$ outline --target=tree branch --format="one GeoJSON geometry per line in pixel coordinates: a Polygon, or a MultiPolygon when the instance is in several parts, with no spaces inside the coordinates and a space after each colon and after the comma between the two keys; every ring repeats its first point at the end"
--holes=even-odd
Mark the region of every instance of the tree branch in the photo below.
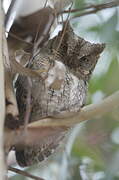
{"type": "Polygon", "coordinates": [[[21,128],[14,131],[6,129],[5,134],[5,148],[8,149],[9,149],[10,146],[22,144],[23,146],[24,144],[28,145],[32,145],[36,142],[43,141],[41,140],[47,136],[47,134],[52,135],[52,133],[55,133],[55,131],[59,131],[60,133],[60,130],[65,131],[69,128],[76,124],[77,124],[83,121],[89,120],[95,117],[104,115],[105,114],[109,112],[113,111],[114,108],[119,107],[119,91],[118,91],[106,98],[99,103],[97,104],[93,104],[85,106],[80,112],[74,113],[76,112],[69,113],[69,112],[58,115],[60,116],[46,118],[41,120],[39,120],[28,125],[27,132],[26,134],[23,133],[24,127],[21,127],[21,128]]]}
{"type": "Polygon", "coordinates": [[[4,127],[5,111],[5,101],[4,86],[4,67],[3,63],[4,65],[3,60],[3,16],[2,12],[1,1],[0,2],[0,18],[1,16],[0,25],[0,176],[1,180],[4,180],[5,178],[6,169],[5,166],[4,154],[3,145],[4,132],[3,129],[4,131],[4,127]]]}
{"type": "Polygon", "coordinates": [[[29,172],[23,171],[21,170],[16,168],[10,167],[7,169],[9,170],[16,173],[26,177],[28,177],[35,180],[44,180],[44,179],[37,177],[28,173],[29,172]]]}
{"type": "Polygon", "coordinates": [[[105,114],[109,112],[113,111],[113,109],[119,106],[119,91],[118,91],[103,100],[97,104],[93,104],[85,106],[80,112],[74,113],[76,112],[72,113],[66,112],[68,113],[62,113],[64,114],[54,117],[48,118],[31,123],[28,127],[33,127],[44,126],[64,126],[62,125],[69,127],[74,125],[83,121],[89,120],[95,117],[104,115],[105,114]]]}
{"type": "MultiPolygon", "coordinates": [[[[77,14],[70,18],[72,19],[83,16],[90,14],[97,13],[98,11],[106,9],[115,7],[119,6],[119,0],[115,0],[117,1],[113,1],[109,2],[96,5],[92,4],[93,5],[88,5],[88,6],[77,9],[72,9],[70,12],[72,13],[81,12],[79,11],[83,11],[85,12],[82,12],[78,14],[77,14]],[[84,11],[85,9],[86,11],[84,11]]],[[[61,12],[60,13],[60,14],[69,13],[69,11],[70,10],[65,10],[61,12]]]]}
{"type": "Polygon", "coordinates": [[[5,35],[5,31],[3,29],[3,56],[4,60],[5,74],[5,92],[6,108],[6,116],[5,125],[9,127],[11,127],[11,124],[14,125],[10,122],[16,122],[17,125],[18,123],[18,117],[19,113],[18,109],[15,95],[13,87],[13,83],[11,68],[10,62],[8,49],[7,42],[5,35]]]}

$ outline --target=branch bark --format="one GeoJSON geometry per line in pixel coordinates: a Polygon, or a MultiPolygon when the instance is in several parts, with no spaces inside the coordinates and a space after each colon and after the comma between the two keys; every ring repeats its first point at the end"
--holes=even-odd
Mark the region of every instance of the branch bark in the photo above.
{"type": "MultiPolygon", "coordinates": [[[[17,145],[21,144],[25,144],[29,145],[35,143],[33,142],[38,142],[47,134],[43,134],[44,129],[52,128],[54,132],[54,130],[59,127],[60,128],[61,127],[65,129],[63,130],[66,130],[76,124],[80,123],[80,122],[89,120],[95,117],[104,115],[105,114],[114,110],[114,108],[115,108],[119,107],[119,91],[118,91],[106,98],[99,103],[97,104],[93,104],[85,106],[80,112],[74,113],[65,113],[59,116],[55,117],[51,117],[34,122],[28,125],[27,132],[27,133],[23,135],[23,133],[24,127],[21,127],[21,128],[14,131],[6,129],[5,132],[5,143],[6,149],[13,145],[17,144],[17,145]],[[41,135],[42,133],[42,137],[41,135]]],[[[52,132],[51,130],[50,135],[52,132]]]]}
{"type": "Polygon", "coordinates": [[[44,179],[37,177],[28,173],[29,172],[23,171],[21,170],[16,168],[10,167],[9,166],[8,170],[14,172],[23,176],[28,177],[35,180],[44,180],[44,179]]]}
{"type": "Polygon", "coordinates": [[[0,25],[0,176],[1,180],[4,180],[5,179],[5,175],[6,171],[5,164],[4,154],[3,145],[4,131],[4,127],[5,111],[5,101],[4,86],[4,72],[3,53],[2,55],[3,51],[3,23],[2,18],[3,16],[2,11],[1,0],[0,3],[0,18],[1,16],[0,25]]]}
{"type": "MultiPolygon", "coordinates": [[[[75,13],[80,12],[80,13],[75,15],[72,17],[70,18],[72,19],[83,16],[96,13],[101,10],[102,10],[115,7],[119,6],[119,0],[117,0],[109,2],[96,5],[94,4],[90,5],[77,9],[72,9],[70,12],[71,13],[75,13]],[[85,12],[82,12],[83,11],[85,12]]],[[[69,11],[70,10],[65,10],[61,12],[60,13],[60,14],[69,13],[69,11]]]]}
{"type": "Polygon", "coordinates": [[[74,125],[83,121],[89,120],[95,117],[104,115],[105,114],[109,112],[113,111],[114,108],[119,107],[119,91],[116,92],[103,100],[101,102],[97,104],[93,104],[85,106],[80,112],[74,113],[76,112],[72,113],[66,112],[68,113],[62,113],[64,114],[54,117],[48,118],[31,123],[28,127],[32,127],[45,126],[64,126],[62,125],[69,127],[74,125]]]}

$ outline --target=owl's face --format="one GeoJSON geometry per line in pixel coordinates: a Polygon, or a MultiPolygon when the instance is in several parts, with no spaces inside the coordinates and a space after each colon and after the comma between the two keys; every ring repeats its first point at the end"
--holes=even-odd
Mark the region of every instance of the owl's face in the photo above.
{"type": "MultiPolygon", "coordinates": [[[[92,46],[91,44],[89,48],[88,46],[88,51],[84,55],[81,47],[80,52],[79,57],[78,55],[75,61],[76,61],[76,67],[77,65],[76,69],[78,69],[80,76],[87,80],[89,79],[91,74],[94,69],[99,57],[100,57],[100,54],[103,50],[105,46],[104,44],[100,45],[102,44],[92,44],[92,46]]],[[[86,47],[86,44],[85,45],[86,47]]]]}
{"type": "Polygon", "coordinates": [[[103,44],[97,44],[91,43],[76,35],[70,25],[69,23],[66,28],[65,32],[63,31],[59,32],[58,36],[52,40],[51,41],[51,45],[52,43],[51,49],[57,49],[55,48],[59,45],[56,43],[60,42],[60,41],[63,35],[63,39],[58,50],[58,54],[60,55],[60,61],[62,61],[68,68],[68,69],[72,71],[72,73],[80,79],[87,80],[89,79],[91,74],[94,69],[100,55],[104,49],[105,45],[103,44]]]}

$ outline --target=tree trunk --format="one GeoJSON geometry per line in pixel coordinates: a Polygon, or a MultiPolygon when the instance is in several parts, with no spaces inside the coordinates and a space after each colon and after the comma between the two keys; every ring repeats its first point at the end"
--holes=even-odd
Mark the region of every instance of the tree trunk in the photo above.
{"type": "Polygon", "coordinates": [[[4,126],[5,110],[5,100],[4,85],[4,70],[3,55],[2,51],[3,47],[3,24],[2,13],[1,0],[0,2],[0,15],[1,19],[0,24],[0,176],[1,180],[4,180],[5,179],[6,171],[5,165],[4,152],[3,148],[4,132],[4,126]]]}

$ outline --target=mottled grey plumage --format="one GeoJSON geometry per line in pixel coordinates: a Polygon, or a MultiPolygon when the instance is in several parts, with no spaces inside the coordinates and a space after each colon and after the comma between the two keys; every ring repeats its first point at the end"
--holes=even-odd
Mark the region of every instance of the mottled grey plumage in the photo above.
{"type": "MultiPolygon", "coordinates": [[[[56,54],[54,50],[57,48],[58,43],[62,35],[61,31],[58,36],[52,40],[49,41],[47,47],[43,48],[40,53],[29,66],[32,69],[40,70],[38,69],[46,69],[47,73],[42,73],[43,80],[38,77],[38,78],[31,79],[32,83],[31,93],[32,97],[32,107],[30,119],[29,121],[36,121],[41,118],[55,115],[65,111],[74,112],[80,111],[81,107],[85,104],[86,100],[87,85],[91,74],[96,64],[100,54],[104,50],[104,45],[96,44],[92,44],[77,36],[74,33],[69,24],[68,25],[62,41],[61,45],[56,54]]],[[[43,141],[43,144],[38,145],[31,147],[25,147],[20,150],[16,148],[16,156],[18,163],[22,166],[28,166],[43,160],[43,159],[51,154],[52,150],[56,148],[66,132],[63,129],[63,131],[56,133],[54,138],[51,135],[50,140],[43,141]]],[[[19,110],[20,112],[20,121],[22,122],[26,108],[27,81],[27,77],[22,77],[20,76],[17,81],[16,86],[16,92],[19,110]]]]}

